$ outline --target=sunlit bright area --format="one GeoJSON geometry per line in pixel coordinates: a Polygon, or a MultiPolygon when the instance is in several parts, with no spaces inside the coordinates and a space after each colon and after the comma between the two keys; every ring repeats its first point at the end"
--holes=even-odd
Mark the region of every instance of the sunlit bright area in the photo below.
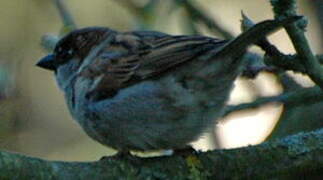
{"type": "MultiPolygon", "coordinates": [[[[35,63],[47,53],[41,46],[41,37],[46,34],[58,34],[62,29],[62,22],[52,1],[36,0],[24,1],[20,0],[2,1],[0,16],[0,57],[0,88],[5,89],[6,98],[0,97],[0,148],[33,156],[54,160],[66,160],[70,161],[97,160],[103,156],[112,155],[115,151],[96,142],[88,137],[78,124],[74,121],[69,113],[62,94],[58,88],[52,73],[36,67],[35,63]]],[[[159,31],[171,34],[189,34],[185,24],[187,14],[180,7],[171,11],[173,7],[169,0],[161,1],[153,17],[147,16],[145,22],[140,22],[132,13],[130,9],[113,0],[70,0],[65,2],[79,27],[96,26],[105,26],[122,31],[138,30],[143,27],[147,27],[151,30],[159,31]]],[[[218,148],[234,148],[262,143],[269,136],[282,114],[283,106],[279,103],[269,103],[257,108],[234,112],[216,121],[214,125],[214,130],[205,134],[196,142],[192,143],[195,148],[203,151],[218,148]]],[[[241,10],[256,22],[274,18],[269,2],[256,0],[229,0],[223,1],[206,0],[202,1],[196,1],[214,20],[234,35],[240,34],[241,10]]],[[[240,78],[236,80],[234,89],[227,104],[232,105],[251,102],[259,97],[275,96],[283,92],[283,88],[276,76],[271,73],[259,73],[258,78],[252,79],[240,78]]],[[[322,53],[320,42],[319,24],[314,15],[313,9],[308,1],[301,1],[299,7],[301,13],[307,16],[310,20],[307,31],[307,35],[315,52],[322,53]]],[[[270,36],[269,40],[286,54],[295,52],[286,32],[282,30],[270,36]]],[[[292,77],[304,87],[314,86],[310,79],[302,75],[289,72],[292,77]]],[[[216,36],[202,24],[198,30],[208,36],[216,36]]],[[[261,54],[264,52],[257,47],[251,47],[250,51],[261,54]]],[[[148,1],[144,0],[133,1],[142,6],[148,1]]]]}

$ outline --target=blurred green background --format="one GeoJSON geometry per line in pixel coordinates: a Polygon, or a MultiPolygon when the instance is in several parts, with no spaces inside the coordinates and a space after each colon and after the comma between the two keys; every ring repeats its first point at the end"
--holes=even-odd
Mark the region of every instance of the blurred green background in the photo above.
{"type": "MultiPolygon", "coordinates": [[[[62,94],[57,88],[52,73],[33,66],[39,59],[47,53],[40,45],[40,38],[46,34],[58,34],[62,28],[62,21],[52,0],[1,0],[0,25],[0,149],[14,151],[47,159],[62,160],[96,160],[103,156],[114,152],[91,140],[71,118],[67,110],[62,94]]],[[[160,0],[151,11],[144,16],[135,15],[132,10],[120,1],[114,0],[66,0],[65,2],[79,27],[94,26],[105,26],[122,31],[128,31],[143,28],[160,31],[172,34],[188,34],[192,32],[189,28],[189,20],[183,8],[175,7],[172,0],[160,0]]],[[[282,111],[282,106],[269,104],[251,112],[227,116],[226,121],[220,122],[216,127],[215,136],[206,135],[194,146],[200,149],[207,149],[216,147],[234,147],[261,142],[271,132],[282,111]]],[[[257,22],[265,19],[274,18],[268,1],[250,0],[217,0],[194,1],[218,23],[234,35],[240,32],[241,9],[251,18],[257,22]]],[[[255,80],[239,80],[230,100],[230,104],[252,101],[257,95],[265,96],[279,94],[283,90],[273,75],[263,73],[255,80]]],[[[312,1],[299,0],[299,13],[306,15],[310,21],[307,32],[311,46],[316,53],[322,53],[322,34],[319,27],[319,22],[312,1]]],[[[292,45],[285,32],[281,31],[270,37],[271,42],[276,45],[282,51],[286,53],[294,52],[292,45]]],[[[299,75],[294,78],[304,86],[311,86],[312,84],[308,79],[299,75]]],[[[149,1],[145,0],[133,0],[138,7],[143,7],[149,1]]],[[[215,36],[202,25],[198,29],[204,34],[215,36]]],[[[261,53],[257,47],[250,50],[261,53]]]]}

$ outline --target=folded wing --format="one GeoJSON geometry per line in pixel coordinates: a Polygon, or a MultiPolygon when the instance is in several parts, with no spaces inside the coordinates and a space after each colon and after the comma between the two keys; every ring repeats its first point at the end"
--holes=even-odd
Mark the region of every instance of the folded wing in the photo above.
{"type": "Polygon", "coordinates": [[[81,75],[88,78],[92,78],[94,82],[92,87],[89,91],[89,95],[94,94],[101,94],[99,98],[97,97],[94,99],[100,99],[108,96],[112,96],[120,89],[128,86],[131,84],[160,75],[170,69],[181,65],[185,62],[189,61],[212,49],[222,46],[227,41],[225,41],[203,36],[173,36],[156,32],[146,31],[148,32],[130,32],[117,35],[114,42],[107,47],[103,52],[98,55],[94,62],[83,71],[81,75]]]}

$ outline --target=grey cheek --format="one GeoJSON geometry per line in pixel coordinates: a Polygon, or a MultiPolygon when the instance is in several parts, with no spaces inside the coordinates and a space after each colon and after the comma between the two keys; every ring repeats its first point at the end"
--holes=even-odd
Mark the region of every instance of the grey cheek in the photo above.
{"type": "Polygon", "coordinates": [[[60,90],[64,91],[64,87],[63,89],[65,82],[65,81],[62,75],[62,74],[61,70],[58,69],[56,73],[56,80],[57,84],[60,89],[60,90]]]}
{"type": "Polygon", "coordinates": [[[69,87],[70,79],[70,78],[74,76],[75,73],[74,73],[73,69],[71,69],[72,66],[68,64],[64,64],[66,65],[62,65],[57,69],[56,76],[56,80],[58,85],[60,89],[64,91],[64,90],[66,90],[64,89],[69,87]]]}

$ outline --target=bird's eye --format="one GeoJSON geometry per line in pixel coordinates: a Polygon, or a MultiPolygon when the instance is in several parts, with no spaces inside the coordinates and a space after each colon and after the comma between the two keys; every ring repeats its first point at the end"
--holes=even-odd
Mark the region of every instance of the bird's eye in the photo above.
{"type": "Polygon", "coordinates": [[[67,48],[61,47],[57,47],[55,51],[56,57],[56,63],[59,64],[63,64],[67,62],[71,59],[72,59],[74,55],[74,51],[73,48],[67,48]]]}
{"type": "Polygon", "coordinates": [[[58,49],[58,51],[59,57],[65,60],[69,59],[73,57],[74,53],[73,49],[64,50],[62,49],[58,49]]]}
{"type": "Polygon", "coordinates": [[[62,52],[62,47],[59,47],[57,51],[58,51],[58,53],[62,52]]]}
{"type": "Polygon", "coordinates": [[[67,51],[68,56],[69,55],[73,55],[73,50],[71,49],[67,51]]]}

